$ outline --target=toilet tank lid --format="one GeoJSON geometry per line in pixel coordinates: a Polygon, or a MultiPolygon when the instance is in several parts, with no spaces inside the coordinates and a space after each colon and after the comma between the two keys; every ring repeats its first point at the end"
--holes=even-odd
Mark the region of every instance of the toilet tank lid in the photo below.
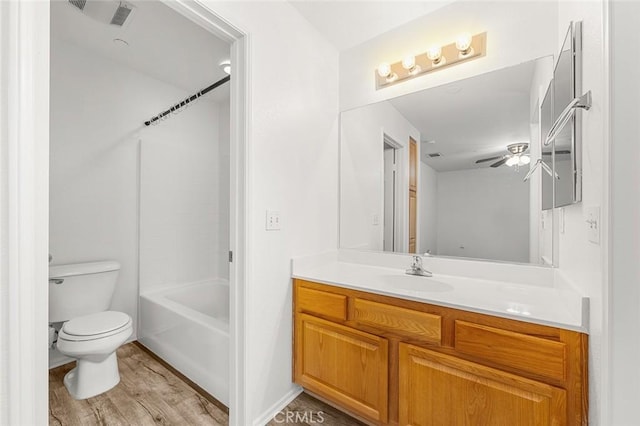
{"type": "Polygon", "coordinates": [[[91,274],[115,271],[120,270],[120,264],[116,261],[101,261],[59,265],[53,265],[49,266],[49,278],[62,278],[66,277],[91,274]]]}

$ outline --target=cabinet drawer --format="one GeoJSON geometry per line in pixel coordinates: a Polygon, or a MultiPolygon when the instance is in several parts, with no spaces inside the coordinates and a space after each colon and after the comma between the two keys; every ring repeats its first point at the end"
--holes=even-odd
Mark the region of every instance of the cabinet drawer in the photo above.
{"type": "Polygon", "coordinates": [[[455,322],[455,350],[502,366],[508,367],[562,381],[565,381],[565,359],[566,347],[564,343],[518,333],[459,320],[455,322]]]}
{"type": "Polygon", "coordinates": [[[343,295],[307,288],[300,286],[297,289],[297,297],[296,302],[298,311],[313,313],[341,320],[346,320],[347,316],[347,297],[343,295]]]}
{"type": "Polygon", "coordinates": [[[384,304],[362,299],[356,298],[353,303],[353,320],[362,325],[372,326],[382,330],[422,341],[441,344],[441,317],[438,315],[431,314],[396,306],[384,304]]]}

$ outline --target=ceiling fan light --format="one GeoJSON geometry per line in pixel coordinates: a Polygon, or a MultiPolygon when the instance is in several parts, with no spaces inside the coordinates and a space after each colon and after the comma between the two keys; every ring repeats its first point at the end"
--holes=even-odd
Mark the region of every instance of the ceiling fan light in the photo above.
{"type": "Polygon", "coordinates": [[[508,158],[505,164],[510,167],[514,166],[519,163],[519,158],[516,156],[515,156],[508,158]]]}
{"type": "Polygon", "coordinates": [[[530,164],[531,159],[530,158],[528,155],[523,155],[525,156],[521,156],[519,160],[519,164],[520,166],[530,164]]]}

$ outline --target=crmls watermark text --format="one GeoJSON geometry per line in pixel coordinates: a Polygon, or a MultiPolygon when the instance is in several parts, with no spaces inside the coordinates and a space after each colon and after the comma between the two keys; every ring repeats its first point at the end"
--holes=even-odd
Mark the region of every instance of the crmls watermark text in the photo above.
{"type": "Polygon", "coordinates": [[[293,411],[285,410],[276,414],[273,419],[275,423],[284,424],[300,423],[315,424],[323,424],[325,420],[323,411],[312,411],[308,410],[304,411],[293,411]]]}

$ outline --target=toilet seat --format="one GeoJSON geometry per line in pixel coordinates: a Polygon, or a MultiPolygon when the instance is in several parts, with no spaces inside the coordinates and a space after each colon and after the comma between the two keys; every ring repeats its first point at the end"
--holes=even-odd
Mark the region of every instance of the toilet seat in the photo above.
{"type": "Polygon", "coordinates": [[[66,322],[60,331],[58,337],[60,339],[72,341],[87,341],[101,339],[117,334],[131,327],[132,319],[125,313],[114,311],[105,311],[97,313],[75,318],[66,322]]]}

